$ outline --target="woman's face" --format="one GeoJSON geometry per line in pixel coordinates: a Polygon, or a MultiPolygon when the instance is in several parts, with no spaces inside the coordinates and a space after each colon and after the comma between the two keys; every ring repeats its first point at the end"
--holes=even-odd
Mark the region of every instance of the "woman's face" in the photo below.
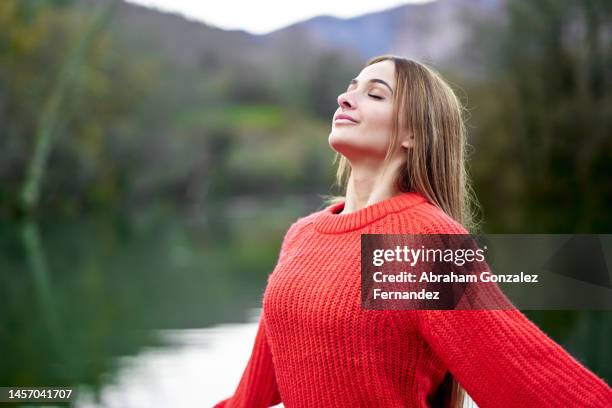
{"type": "Polygon", "coordinates": [[[396,84],[394,62],[386,60],[365,67],[359,74],[348,86],[347,91],[338,96],[338,108],[334,114],[331,132],[329,136],[329,143],[332,148],[344,156],[351,162],[376,160],[381,162],[384,158],[392,135],[393,107],[393,94],[396,84]]]}

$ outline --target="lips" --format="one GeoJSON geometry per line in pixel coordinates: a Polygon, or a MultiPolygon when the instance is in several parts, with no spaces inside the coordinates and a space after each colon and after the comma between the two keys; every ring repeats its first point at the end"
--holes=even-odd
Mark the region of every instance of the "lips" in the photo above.
{"type": "Polygon", "coordinates": [[[336,116],[335,119],[337,121],[342,119],[350,121],[354,123],[359,123],[355,119],[350,116],[346,114],[340,114],[336,116]]]}

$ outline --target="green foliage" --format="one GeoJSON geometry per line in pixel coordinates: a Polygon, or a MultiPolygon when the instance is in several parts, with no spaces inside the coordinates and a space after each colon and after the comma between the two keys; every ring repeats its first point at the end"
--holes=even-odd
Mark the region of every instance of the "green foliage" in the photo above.
{"type": "Polygon", "coordinates": [[[41,2],[37,4],[35,13],[29,11],[24,15],[20,8],[26,3],[7,1],[0,6],[0,17],[3,27],[0,43],[0,88],[5,90],[0,96],[0,115],[3,119],[0,140],[3,148],[0,153],[2,188],[9,199],[0,203],[0,210],[17,206],[17,192],[29,176],[25,170],[33,157],[38,160],[36,144],[42,138],[50,155],[47,166],[39,162],[39,171],[45,173],[33,176],[43,180],[42,201],[45,210],[59,210],[74,209],[96,199],[108,206],[120,192],[118,188],[123,166],[128,163],[111,163],[115,160],[108,148],[119,131],[125,130],[125,119],[135,107],[135,102],[143,95],[147,78],[139,74],[135,61],[125,61],[117,57],[108,34],[94,37],[78,55],[80,62],[72,61],[77,56],[73,52],[80,37],[85,35],[95,22],[76,8],[61,8],[41,2]]]}
{"type": "Polygon", "coordinates": [[[607,204],[612,198],[612,187],[610,183],[612,154],[612,52],[605,39],[612,22],[612,7],[609,2],[591,1],[550,1],[534,2],[519,0],[508,3],[508,25],[491,32],[491,28],[476,34],[477,38],[488,37],[485,53],[489,62],[488,80],[470,89],[471,102],[478,115],[473,136],[478,158],[473,164],[477,190],[485,206],[487,224],[490,231],[550,232],[607,232],[612,226],[612,220],[607,213],[607,204]]]}

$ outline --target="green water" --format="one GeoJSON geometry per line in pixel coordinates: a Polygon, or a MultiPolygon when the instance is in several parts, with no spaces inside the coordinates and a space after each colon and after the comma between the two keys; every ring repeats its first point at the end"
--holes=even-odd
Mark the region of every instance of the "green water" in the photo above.
{"type": "Polygon", "coordinates": [[[2,353],[0,368],[0,384],[18,386],[84,385],[93,389],[101,389],[116,374],[118,358],[136,355],[145,348],[165,346],[159,335],[159,331],[209,327],[221,323],[246,321],[250,308],[259,307],[267,276],[274,267],[284,232],[295,219],[311,209],[296,200],[270,204],[241,200],[239,205],[226,208],[225,214],[212,217],[190,217],[170,211],[156,210],[129,216],[104,216],[3,223],[0,227],[0,349],[2,353]]]}

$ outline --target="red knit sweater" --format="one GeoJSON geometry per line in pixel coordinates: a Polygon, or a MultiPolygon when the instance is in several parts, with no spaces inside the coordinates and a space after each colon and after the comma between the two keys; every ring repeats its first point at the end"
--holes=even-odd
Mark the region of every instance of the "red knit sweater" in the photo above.
{"type": "Polygon", "coordinates": [[[449,370],[480,407],[612,407],[612,391],[606,383],[586,369],[517,310],[505,311],[387,311],[363,310],[360,306],[360,234],[402,234],[467,234],[466,230],[418,193],[404,193],[352,213],[341,214],[344,204],[336,204],[299,220],[290,227],[283,241],[277,265],[269,277],[263,300],[263,309],[251,357],[233,396],[219,403],[214,407],[267,407],[283,402],[286,407],[432,407],[432,397],[449,370]]]}

